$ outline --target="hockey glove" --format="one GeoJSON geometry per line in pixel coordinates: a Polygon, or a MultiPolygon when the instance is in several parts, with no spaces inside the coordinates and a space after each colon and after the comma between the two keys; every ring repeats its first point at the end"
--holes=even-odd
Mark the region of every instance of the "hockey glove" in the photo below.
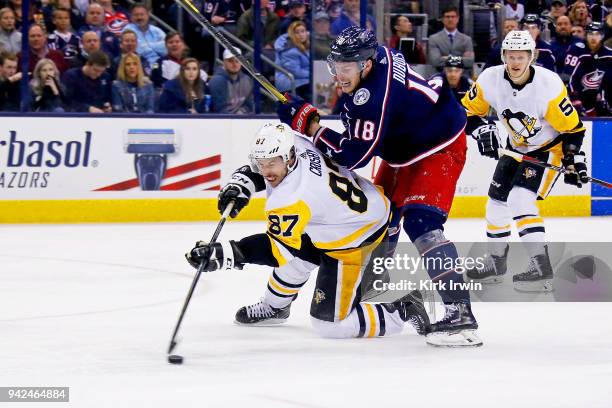
{"type": "Polygon", "coordinates": [[[493,158],[497,160],[499,159],[498,150],[499,147],[498,130],[495,124],[489,123],[481,126],[477,128],[472,132],[471,136],[477,141],[478,147],[480,154],[484,156],[493,158]]]}
{"type": "Polygon", "coordinates": [[[262,178],[262,176],[252,171],[248,165],[240,168],[233,173],[230,180],[221,190],[218,197],[218,210],[222,214],[231,201],[234,201],[234,206],[229,216],[234,219],[248,203],[252,194],[265,188],[265,184],[262,178]]]}
{"type": "Polygon", "coordinates": [[[585,153],[581,151],[574,153],[570,151],[564,153],[562,161],[564,168],[571,173],[564,174],[564,182],[567,184],[574,185],[581,189],[583,183],[584,184],[588,182],[586,159],[585,153]]]}
{"type": "Polygon", "coordinates": [[[319,117],[318,111],[314,106],[297,96],[292,96],[286,93],[285,96],[288,100],[287,104],[278,103],[277,107],[277,111],[280,121],[290,126],[294,130],[302,134],[307,135],[307,131],[312,120],[318,121],[319,117]]]}
{"type": "Polygon", "coordinates": [[[228,270],[233,268],[242,269],[243,265],[243,257],[235,245],[231,242],[217,242],[210,244],[204,241],[198,241],[190,252],[185,254],[185,256],[190,265],[197,269],[203,264],[203,272],[210,272],[218,270],[228,270]]]}

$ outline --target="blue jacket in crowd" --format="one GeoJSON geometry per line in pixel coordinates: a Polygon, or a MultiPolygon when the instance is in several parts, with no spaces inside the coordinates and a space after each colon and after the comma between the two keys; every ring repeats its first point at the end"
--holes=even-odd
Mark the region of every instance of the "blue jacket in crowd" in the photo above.
{"type": "Polygon", "coordinates": [[[223,69],[219,69],[212,77],[208,84],[212,99],[211,111],[215,113],[221,113],[242,114],[253,113],[254,109],[252,92],[253,86],[251,78],[242,72],[239,72],[236,79],[232,79],[228,73],[223,69]]]}
{"type": "Polygon", "coordinates": [[[153,25],[149,24],[147,29],[144,33],[135,23],[131,23],[126,25],[123,31],[128,29],[134,31],[137,36],[137,53],[146,59],[151,67],[156,63],[159,58],[165,56],[167,52],[165,45],[165,39],[166,35],[164,31],[153,25]]]}
{"type": "Polygon", "coordinates": [[[194,100],[192,105],[192,101],[187,102],[187,99],[184,93],[178,78],[167,81],[164,85],[159,100],[159,107],[158,111],[162,113],[189,113],[189,109],[193,106],[198,113],[205,113],[205,105],[204,98],[194,100]]]}
{"type": "MultiPolygon", "coordinates": [[[[287,34],[283,34],[275,41],[274,46],[276,53],[276,63],[280,65],[289,71],[294,75],[296,88],[300,86],[308,84],[310,80],[310,62],[309,51],[303,52],[298,49],[290,40],[287,34]]],[[[275,77],[275,86],[282,92],[291,91],[291,81],[286,75],[276,70],[275,77]]]]}
{"type": "Polygon", "coordinates": [[[67,107],[69,111],[78,112],[88,112],[91,105],[102,110],[106,103],[111,104],[111,80],[109,74],[105,72],[95,80],[85,76],[81,67],[78,67],[67,70],[63,75],[62,82],[65,88],[65,98],[67,102],[67,107]]]}
{"type": "Polygon", "coordinates": [[[152,113],[154,113],[154,97],[155,97],[153,85],[151,82],[147,83],[141,87],[138,87],[136,83],[132,83],[125,81],[115,80],[112,85],[112,107],[114,112],[152,113]]]}

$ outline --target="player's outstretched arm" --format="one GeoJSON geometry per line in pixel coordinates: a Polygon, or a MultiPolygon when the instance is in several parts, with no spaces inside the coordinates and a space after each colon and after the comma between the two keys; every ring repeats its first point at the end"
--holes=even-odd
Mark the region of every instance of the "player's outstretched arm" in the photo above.
{"type": "Polygon", "coordinates": [[[252,171],[251,166],[245,165],[235,171],[232,175],[230,180],[221,190],[218,199],[218,210],[222,214],[231,201],[236,202],[229,216],[234,219],[248,203],[251,197],[254,193],[265,189],[265,183],[262,175],[252,171]]]}

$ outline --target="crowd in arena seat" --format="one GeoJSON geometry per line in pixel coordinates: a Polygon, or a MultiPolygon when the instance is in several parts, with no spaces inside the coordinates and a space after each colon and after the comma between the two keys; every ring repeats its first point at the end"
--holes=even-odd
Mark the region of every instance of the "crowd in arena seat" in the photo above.
{"type": "MultiPolygon", "coordinates": [[[[242,69],[239,59],[229,50],[224,50],[185,12],[179,18],[179,8],[173,0],[152,1],[152,11],[144,4],[118,0],[0,0],[0,111],[77,112],[107,113],[112,112],[204,114],[208,113],[249,114],[255,112],[252,80],[242,69]],[[30,1],[26,39],[22,38],[22,1],[30,1]],[[21,81],[27,81],[29,98],[21,101],[21,81]],[[22,78],[22,64],[27,60],[28,78],[22,78]],[[151,17],[151,12],[167,24],[158,25],[151,17]],[[22,55],[23,45],[27,45],[27,56],[22,55]],[[171,31],[172,27],[182,27],[181,32],[171,31]]],[[[428,32],[415,35],[423,22],[414,16],[424,12],[424,0],[385,0],[385,43],[402,52],[409,63],[421,67],[429,75],[438,72],[459,97],[483,68],[501,64],[500,39],[511,30],[528,29],[537,44],[537,64],[559,73],[566,83],[574,106],[584,115],[609,116],[612,96],[612,0],[493,0],[481,2],[491,8],[492,42],[483,57],[473,51],[477,42],[464,33],[471,22],[464,18],[456,0],[433,2],[441,8],[428,19],[428,32]],[[498,28],[494,12],[503,12],[505,18],[498,28]]],[[[293,92],[312,101],[311,62],[326,60],[329,44],[343,28],[361,23],[360,0],[261,0],[262,53],[285,70],[276,70],[269,64],[263,64],[263,73],[283,92],[293,92]]],[[[206,18],[253,47],[254,41],[254,0],[192,0],[206,18]]],[[[376,31],[375,2],[371,0],[367,3],[366,27],[376,31]]],[[[252,58],[252,53],[243,48],[244,57],[252,58]]]]}

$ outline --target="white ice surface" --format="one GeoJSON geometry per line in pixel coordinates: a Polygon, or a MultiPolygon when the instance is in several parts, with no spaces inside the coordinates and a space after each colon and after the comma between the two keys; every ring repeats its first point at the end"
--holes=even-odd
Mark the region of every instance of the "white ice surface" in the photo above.
{"type": "MultiPolygon", "coordinates": [[[[293,305],[289,322],[281,328],[246,328],[233,325],[233,316],[240,306],[256,302],[263,293],[269,269],[249,266],[246,270],[208,274],[200,281],[184,322],[176,352],[186,357],[183,366],[172,366],[165,361],[168,342],[194,272],[182,257],[197,239],[209,239],[215,223],[188,224],[151,224],[0,226],[0,386],[70,386],[70,403],[53,405],[77,407],[360,407],[612,407],[612,303],[530,303],[475,303],[474,308],[485,345],[477,350],[437,349],[430,347],[408,327],[400,336],[375,339],[330,340],[318,338],[311,329],[308,312],[314,275],[293,305]]],[[[612,218],[546,219],[547,232],[552,241],[611,241],[612,218]]],[[[482,240],[484,220],[451,220],[447,225],[447,237],[459,241],[482,240]]],[[[221,238],[235,239],[264,230],[261,223],[228,222],[221,238]]],[[[41,406],[22,402],[14,407],[41,406]]]]}

